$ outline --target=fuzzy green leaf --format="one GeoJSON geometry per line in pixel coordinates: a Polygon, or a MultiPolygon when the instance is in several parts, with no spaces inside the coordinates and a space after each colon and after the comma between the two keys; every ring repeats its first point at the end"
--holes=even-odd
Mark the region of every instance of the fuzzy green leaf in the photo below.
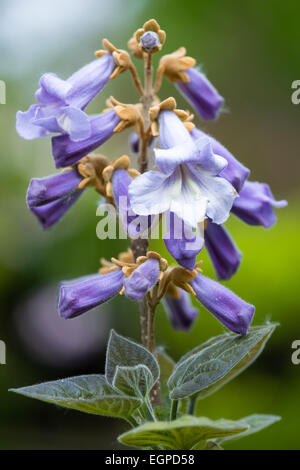
{"type": "Polygon", "coordinates": [[[195,349],[183,357],[175,367],[173,372],[168,382],[168,386],[170,391],[170,398],[175,399],[184,398],[196,394],[199,398],[203,398],[217,390],[235,377],[251,364],[261,352],[266,342],[274,331],[276,324],[269,324],[262,326],[252,327],[246,336],[242,336],[234,334],[226,334],[212,339],[195,349]]]}
{"type": "Polygon", "coordinates": [[[118,389],[121,392],[128,396],[138,397],[142,399],[146,397],[152,388],[154,384],[153,376],[151,372],[148,367],[142,364],[132,367],[121,367],[117,366],[116,372],[113,381],[113,387],[118,389]]]}
{"type": "Polygon", "coordinates": [[[280,416],[273,415],[259,414],[253,414],[241,419],[236,422],[248,425],[248,429],[239,435],[233,436],[228,436],[217,440],[217,444],[222,444],[229,441],[239,439],[255,433],[260,431],[280,420],[282,420],[280,416]]]}
{"type": "Polygon", "coordinates": [[[185,416],[170,422],[154,422],[144,424],[119,436],[119,441],[130,446],[141,447],[163,446],[171,449],[182,450],[190,450],[200,442],[219,437],[223,437],[240,433],[246,430],[249,426],[234,421],[221,419],[214,421],[204,417],[185,416]]]}
{"type": "Polygon", "coordinates": [[[107,349],[105,372],[105,375],[108,383],[113,384],[113,382],[117,367],[134,367],[142,364],[150,370],[153,376],[154,383],[159,379],[159,367],[154,355],[142,346],[118,334],[112,329],[110,336],[107,349]]]}
{"type": "Polygon", "coordinates": [[[141,400],[126,396],[120,394],[109,385],[103,375],[84,375],[81,376],[63,379],[11,390],[22,395],[58,405],[87,413],[106,416],[117,417],[127,419],[141,404],[141,400]]]}

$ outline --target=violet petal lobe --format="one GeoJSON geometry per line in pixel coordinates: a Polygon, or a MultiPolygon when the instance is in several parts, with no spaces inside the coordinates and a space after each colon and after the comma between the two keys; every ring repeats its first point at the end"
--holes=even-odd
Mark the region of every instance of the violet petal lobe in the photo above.
{"type": "Polygon", "coordinates": [[[42,226],[45,229],[49,228],[59,221],[63,216],[77,200],[80,196],[84,190],[77,190],[62,197],[40,205],[30,207],[31,212],[35,215],[42,226]]]}
{"type": "Polygon", "coordinates": [[[27,202],[29,207],[36,206],[46,203],[59,198],[75,190],[78,186],[82,179],[82,178],[76,169],[64,172],[52,175],[42,178],[33,178],[30,182],[29,187],[27,193],[27,202]]]}
{"type": "Polygon", "coordinates": [[[105,274],[95,274],[86,276],[70,281],[62,282],[59,287],[58,310],[61,317],[67,318],[73,318],[83,313],[84,313],[109,300],[113,297],[121,290],[124,276],[121,269],[105,274]]]}
{"type": "Polygon", "coordinates": [[[40,80],[40,87],[34,95],[39,103],[32,106],[26,111],[17,113],[17,121],[16,125],[17,131],[21,137],[30,140],[39,137],[44,137],[52,133],[57,133],[68,134],[71,140],[78,141],[88,138],[91,132],[89,117],[82,111],[92,99],[100,92],[107,82],[115,66],[115,62],[112,54],[107,54],[100,58],[83,67],[66,80],[60,79],[56,74],[50,73],[45,73],[40,80]]]}
{"type": "Polygon", "coordinates": [[[176,330],[180,330],[189,331],[194,322],[198,315],[198,311],[192,304],[190,296],[188,293],[181,289],[180,290],[180,298],[176,298],[166,295],[163,299],[163,304],[167,314],[172,326],[176,330]]]}
{"type": "Polygon", "coordinates": [[[97,59],[86,65],[76,72],[67,80],[72,86],[66,95],[66,103],[77,108],[84,109],[88,104],[104,87],[108,81],[115,67],[115,62],[112,54],[104,54],[101,58],[97,59]]]}
{"type": "Polygon", "coordinates": [[[139,216],[135,214],[131,207],[128,192],[129,186],[133,180],[125,169],[118,169],[113,172],[112,180],[114,199],[119,211],[119,216],[125,230],[129,235],[131,239],[138,238],[144,234],[148,235],[148,230],[151,226],[152,220],[151,216],[139,216]]]}
{"type": "Polygon", "coordinates": [[[158,279],[160,272],[159,261],[156,259],[150,258],[139,266],[129,277],[124,279],[125,295],[129,298],[137,301],[142,299],[147,293],[156,283],[158,279]]]}
{"type": "Polygon", "coordinates": [[[195,68],[184,70],[189,79],[189,82],[184,82],[178,81],[174,83],[180,91],[194,107],[201,117],[205,119],[215,119],[218,117],[220,109],[224,102],[224,99],[206,77],[206,76],[195,68]]]}
{"type": "Polygon", "coordinates": [[[74,164],[81,158],[101,145],[112,136],[114,128],[120,121],[120,119],[113,110],[108,111],[90,119],[91,133],[90,137],[84,140],[77,142],[73,142],[68,135],[57,136],[52,138],[52,151],[57,168],[64,167],[74,164]]]}
{"type": "Polygon", "coordinates": [[[169,252],[178,263],[179,264],[189,270],[193,270],[196,262],[196,257],[203,247],[205,241],[195,233],[190,225],[186,223],[181,219],[171,212],[167,218],[166,234],[164,240],[166,246],[169,252]]]}
{"type": "Polygon", "coordinates": [[[34,124],[34,121],[39,108],[39,105],[36,104],[31,106],[28,110],[24,112],[22,111],[18,111],[16,117],[16,129],[19,135],[23,138],[27,140],[31,140],[36,138],[48,136],[50,132],[45,129],[34,124]]]}
{"type": "Polygon", "coordinates": [[[211,136],[196,128],[191,131],[191,135],[194,140],[205,137],[209,138],[214,154],[221,156],[227,160],[228,165],[221,171],[219,175],[229,181],[236,190],[236,191],[240,192],[245,182],[249,176],[250,170],[241,163],[219,142],[211,136]]]}
{"type": "Polygon", "coordinates": [[[75,202],[84,190],[78,190],[78,185],[82,179],[76,169],[73,170],[53,175],[43,178],[35,178],[31,180],[27,193],[27,203],[29,208],[35,215],[43,227],[44,228],[48,228],[56,223],[75,202]]]}
{"type": "Polygon", "coordinates": [[[198,274],[191,284],[200,303],[209,311],[224,325],[233,332],[238,333],[245,336],[254,314],[255,307],[240,298],[226,287],[219,283],[208,278],[201,274],[198,274]]]}
{"type": "Polygon", "coordinates": [[[247,181],[244,186],[237,199],[234,202],[232,209],[233,213],[249,225],[261,225],[267,228],[269,228],[276,223],[277,217],[273,208],[281,208],[287,206],[287,200],[276,201],[268,184],[256,182],[249,182],[247,181]]]}
{"type": "Polygon", "coordinates": [[[220,280],[226,280],[231,278],[233,274],[237,271],[240,265],[242,256],[228,232],[224,226],[215,224],[210,221],[208,221],[205,231],[205,245],[207,249],[214,266],[217,277],[220,280]]]}

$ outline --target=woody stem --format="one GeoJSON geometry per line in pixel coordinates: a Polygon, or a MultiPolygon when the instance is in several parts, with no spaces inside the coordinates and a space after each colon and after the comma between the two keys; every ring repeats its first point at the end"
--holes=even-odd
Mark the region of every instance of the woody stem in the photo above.
{"type": "MultiPolygon", "coordinates": [[[[153,302],[153,298],[151,297],[150,293],[147,294],[148,308],[148,321],[147,323],[148,331],[147,335],[148,339],[147,344],[147,348],[151,353],[155,355],[155,320],[156,308],[159,302],[153,302]]],[[[152,389],[150,393],[150,397],[151,403],[155,406],[161,405],[161,399],[160,380],[158,380],[152,389]]],[[[155,286],[154,291],[156,290],[157,286],[155,286]]]]}
{"type": "MultiPolygon", "coordinates": [[[[145,58],[145,66],[144,70],[145,76],[145,88],[143,92],[143,96],[141,97],[143,120],[143,124],[141,129],[140,142],[139,170],[141,174],[147,170],[148,164],[147,153],[149,138],[149,133],[146,129],[148,128],[150,123],[149,118],[149,110],[151,106],[153,97],[152,86],[152,57],[150,53],[145,58]]],[[[141,333],[141,341],[144,347],[148,347],[148,313],[149,307],[146,297],[139,302],[141,333]]],[[[135,260],[140,256],[145,256],[148,248],[148,239],[141,238],[132,240],[131,247],[135,260]]]]}
{"type": "MultiPolygon", "coordinates": [[[[148,164],[148,149],[149,141],[151,137],[150,128],[149,110],[153,101],[153,79],[152,58],[152,54],[148,53],[145,57],[145,68],[144,66],[145,82],[144,93],[141,98],[143,121],[141,128],[140,141],[140,148],[139,169],[141,173],[147,172],[148,164]]],[[[141,333],[141,342],[151,353],[155,354],[155,332],[154,328],[155,322],[155,310],[158,303],[153,303],[150,295],[149,294],[139,302],[141,333]]],[[[140,238],[141,239],[132,240],[131,246],[135,259],[139,256],[145,256],[148,248],[148,239],[140,238]]],[[[150,395],[151,401],[153,405],[158,405],[161,403],[160,392],[160,384],[158,380],[152,389],[150,395]]]]}
{"type": "Polygon", "coordinates": [[[131,63],[129,69],[135,86],[140,95],[142,96],[144,95],[144,91],[139,77],[135,67],[133,63],[131,63]]]}

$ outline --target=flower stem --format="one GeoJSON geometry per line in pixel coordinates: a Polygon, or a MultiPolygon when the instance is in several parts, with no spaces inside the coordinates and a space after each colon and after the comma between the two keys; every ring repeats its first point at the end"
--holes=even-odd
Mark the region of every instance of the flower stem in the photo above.
{"type": "Polygon", "coordinates": [[[175,420],[177,417],[178,404],[179,404],[178,400],[172,400],[171,406],[170,417],[170,421],[175,420]]]}
{"type": "Polygon", "coordinates": [[[193,415],[194,415],[196,402],[197,398],[197,396],[195,395],[191,397],[190,397],[189,401],[188,410],[188,414],[193,415]]]}
{"type": "Polygon", "coordinates": [[[143,413],[145,418],[150,421],[156,421],[156,417],[155,417],[153,409],[151,404],[152,403],[147,400],[145,400],[142,406],[142,411],[143,413]]]}
{"type": "MultiPolygon", "coordinates": [[[[153,78],[152,55],[153,54],[149,53],[145,55],[144,68],[144,74],[145,80],[143,94],[141,98],[142,108],[142,121],[140,129],[140,143],[139,170],[141,174],[148,170],[148,147],[151,136],[150,129],[150,125],[149,110],[152,105],[153,99],[153,78]]],[[[155,311],[156,305],[153,305],[148,296],[146,297],[139,302],[141,333],[141,343],[153,354],[155,354],[155,333],[154,329],[155,323],[155,311]]],[[[135,260],[140,256],[145,256],[148,248],[148,239],[140,239],[132,240],[131,247],[135,260]]],[[[161,404],[160,385],[159,381],[157,381],[150,393],[150,397],[152,405],[157,405],[161,404]]]]}
{"type": "Polygon", "coordinates": [[[144,94],[144,91],[139,77],[135,67],[134,64],[131,63],[129,69],[130,70],[134,85],[141,96],[145,95],[144,94]]]}

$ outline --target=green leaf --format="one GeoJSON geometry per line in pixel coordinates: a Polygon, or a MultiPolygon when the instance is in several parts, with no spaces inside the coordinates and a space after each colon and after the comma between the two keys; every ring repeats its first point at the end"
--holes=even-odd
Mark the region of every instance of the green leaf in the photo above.
{"type": "Polygon", "coordinates": [[[265,344],[277,325],[275,323],[262,326],[252,327],[246,336],[237,335],[232,333],[213,338],[184,356],[175,367],[173,372],[168,382],[171,399],[178,399],[187,397],[196,394],[199,398],[203,398],[217,390],[235,377],[250,365],[257,357],[261,352],[265,344]]]}
{"type": "Polygon", "coordinates": [[[169,396],[169,392],[167,384],[168,380],[172,373],[175,365],[175,363],[172,358],[170,358],[162,349],[158,349],[156,354],[158,363],[160,368],[160,386],[162,401],[163,406],[170,407],[171,402],[169,396]]]}
{"type": "Polygon", "coordinates": [[[141,406],[141,400],[126,396],[121,395],[109,385],[103,375],[84,375],[82,376],[68,378],[17,389],[10,389],[12,391],[32,398],[88,413],[99,415],[123,418],[125,419],[130,418],[132,414],[137,408],[141,406]]]}
{"type": "Polygon", "coordinates": [[[188,450],[192,448],[202,441],[218,437],[223,437],[236,434],[245,431],[248,426],[234,421],[221,419],[216,421],[211,420],[205,417],[184,416],[171,422],[159,422],[147,423],[140,426],[123,434],[118,438],[121,443],[137,447],[144,447],[163,446],[171,449],[182,450],[188,450]]]}
{"type": "Polygon", "coordinates": [[[108,383],[112,385],[117,367],[133,367],[142,364],[150,369],[155,384],[159,377],[159,367],[154,355],[142,346],[118,334],[112,329],[108,343],[105,370],[105,375],[108,383]]]}
{"type": "Polygon", "coordinates": [[[280,416],[273,415],[259,414],[255,414],[248,416],[237,421],[239,423],[249,425],[248,429],[239,435],[227,437],[222,438],[217,440],[217,444],[222,444],[229,441],[245,437],[260,431],[280,420],[282,420],[280,416]]]}
{"type": "Polygon", "coordinates": [[[128,396],[132,396],[137,397],[142,399],[146,397],[152,388],[154,384],[153,376],[151,372],[148,367],[142,364],[132,367],[121,367],[117,366],[116,372],[113,381],[113,387],[117,388],[121,392],[128,396]]]}

